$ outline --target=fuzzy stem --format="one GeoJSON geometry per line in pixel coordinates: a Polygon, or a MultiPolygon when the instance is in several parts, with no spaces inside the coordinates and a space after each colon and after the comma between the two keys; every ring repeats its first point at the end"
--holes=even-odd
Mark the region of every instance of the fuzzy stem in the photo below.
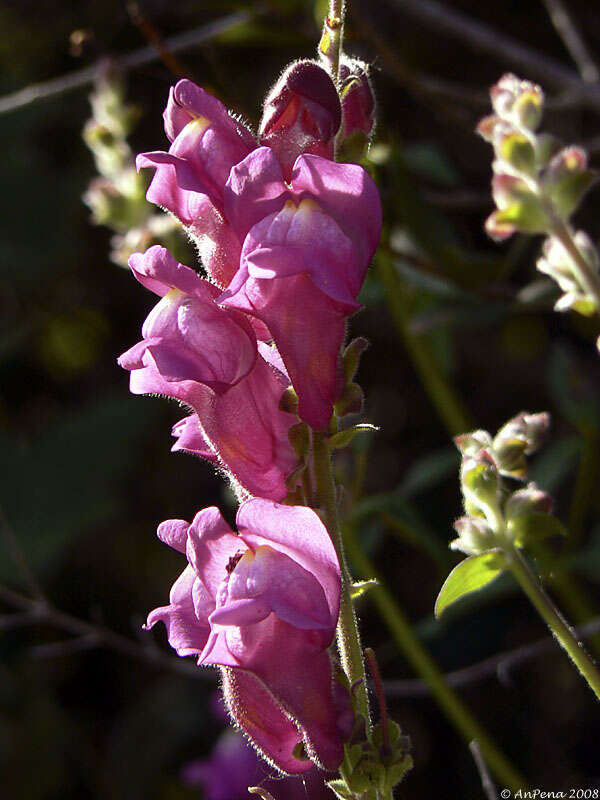
{"type": "Polygon", "coordinates": [[[554,215],[548,232],[560,242],[570,258],[574,274],[580,284],[594,301],[597,313],[600,313],[600,277],[587,261],[579,249],[574,239],[573,232],[568,224],[561,219],[554,215]]]}
{"type": "Polygon", "coordinates": [[[555,637],[570,657],[596,695],[600,700],[600,674],[594,662],[577,639],[572,629],[562,616],[542,587],[526,560],[517,548],[511,545],[505,545],[503,549],[508,557],[511,570],[521,587],[553,633],[555,637]]]}
{"type": "Polygon", "coordinates": [[[342,51],[344,21],[345,11],[345,4],[344,0],[330,0],[328,16],[325,21],[325,25],[328,31],[330,38],[330,47],[327,56],[330,66],[330,71],[331,77],[335,85],[338,86],[339,64],[342,51]]]}
{"type": "Polygon", "coordinates": [[[487,764],[499,781],[514,792],[527,786],[527,780],[517,772],[455,693],[445,681],[443,674],[414,633],[407,618],[371,562],[358,543],[353,525],[347,524],[345,528],[345,540],[350,558],[363,577],[375,577],[379,583],[369,592],[371,597],[400,650],[416,671],[428,685],[438,704],[459,732],[468,743],[476,738],[487,764]]]}
{"type": "Polygon", "coordinates": [[[357,621],[350,592],[352,583],[344,552],[342,537],[338,517],[336,499],[336,489],[333,475],[330,452],[326,436],[323,432],[313,431],[313,459],[316,496],[318,506],[324,513],[325,523],[334,544],[340,564],[341,574],[341,588],[340,611],[337,630],[337,639],[342,665],[351,685],[356,685],[356,694],[358,710],[364,717],[370,731],[370,717],[364,664],[357,621]]]}

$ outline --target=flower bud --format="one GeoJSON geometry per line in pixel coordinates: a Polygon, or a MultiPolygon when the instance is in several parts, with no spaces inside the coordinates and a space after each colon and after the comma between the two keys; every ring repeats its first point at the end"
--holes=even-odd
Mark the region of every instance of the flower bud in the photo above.
{"type": "Polygon", "coordinates": [[[333,158],[334,140],[341,123],[341,105],[336,89],[329,75],[317,62],[305,60],[290,64],[266,97],[259,133],[260,144],[268,146],[274,151],[282,165],[285,176],[289,177],[296,158],[304,152],[328,158],[333,158]]]}
{"type": "Polygon", "coordinates": [[[338,78],[340,87],[340,94],[342,109],[342,125],[340,139],[346,139],[351,135],[358,132],[367,137],[371,135],[375,121],[375,99],[369,75],[369,66],[361,60],[344,55],[340,61],[338,78]]]}
{"type": "Polygon", "coordinates": [[[486,231],[494,239],[500,241],[510,236],[517,231],[528,233],[544,233],[549,225],[548,217],[539,197],[531,191],[524,180],[509,174],[497,173],[494,177],[492,183],[492,191],[498,210],[492,213],[486,221],[486,231]]]}
{"type": "Polygon", "coordinates": [[[528,174],[533,174],[535,167],[536,156],[534,147],[531,141],[523,134],[512,130],[507,131],[500,129],[498,125],[495,131],[499,131],[494,136],[494,146],[498,159],[505,162],[518,171],[528,174]]]}
{"type": "Polygon", "coordinates": [[[452,541],[450,545],[451,549],[460,551],[468,555],[477,555],[490,549],[495,546],[495,539],[494,534],[490,526],[484,518],[467,516],[457,519],[453,526],[460,537],[452,541]]]}
{"type": "Polygon", "coordinates": [[[368,340],[363,337],[355,337],[346,347],[343,354],[343,367],[345,379],[349,382],[353,380],[357,372],[362,354],[366,351],[369,346],[368,340]]]}
{"type": "Polygon", "coordinates": [[[525,455],[532,455],[543,443],[549,430],[551,421],[550,414],[546,412],[531,414],[527,412],[521,412],[505,424],[498,432],[493,442],[493,453],[498,459],[503,449],[515,441],[520,441],[523,445],[525,455]]]}
{"type": "Polygon", "coordinates": [[[459,435],[454,438],[454,443],[463,456],[474,455],[483,449],[489,448],[492,442],[492,438],[488,432],[483,430],[476,430],[476,431],[459,435]]]}
{"type": "Polygon", "coordinates": [[[528,484],[526,488],[512,493],[506,501],[504,509],[507,520],[512,519],[525,514],[536,513],[549,514],[553,511],[554,502],[552,497],[538,488],[534,482],[528,484]]]}
{"type": "Polygon", "coordinates": [[[496,113],[499,117],[520,127],[530,130],[535,130],[540,123],[543,110],[544,95],[540,87],[532,82],[521,80],[515,75],[507,73],[492,88],[490,92],[493,106],[496,113]]]}
{"type": "Polygon", "coordinates": [[[461,466],[461,483],[465,498],[485,512],[486,508],[497,508],[499,498],[500,480],[496,464],[490,453],[486,450],[480,450],[477,454],[464,457],[461,466]]]}
{"type": "Polygon", "coordinates": [[[595,181],[597,176],[593,171],[587,168],[588,163],[586,151],[578,147],[572,146],[564,149],[554,156],[542,178],[542,185],[544,193],[552,203],[555,209],[562,218],[566,219],[576,210],[585,194],[595,181]]]}

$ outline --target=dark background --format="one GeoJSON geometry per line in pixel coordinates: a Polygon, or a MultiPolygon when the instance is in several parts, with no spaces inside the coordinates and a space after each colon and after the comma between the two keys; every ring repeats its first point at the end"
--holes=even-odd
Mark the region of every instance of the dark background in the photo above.
{"type": "MultiPolygon", "coordinates": [[[[1,584],[25,595],[31,592],[9,546],[13,535],[51,602],[66,613],[107,626],[138,644],[139,660],[87,642],[74,644],[59,626],[13,617],[14,603],[2,602],[0,653],[0,796],[9,799],[91,798],[176,800],[200,795],[180,782],[181,766],[209,753],[220,730],[207,709],[215,675],[207,669],[196,679],[152,662],[142,649],[150,636],[169,657],[163,632],[139,634],[146,612],[163,603],[183,564],[153,536],[157,523],[170,517],[189,518],[202,506],[219,503],[231,516],[233,499],[207,464],[170,452],[170,426],[181,413],[166,401],[128,396],[128,379],[114,359],[135,342],[154,299],[108,258],[110,231],[92,225],[81,197],[94,174],[93,160],[80,135],[89,112],[88,86],[22,107],[0,116],[2,209],[0,247],[0,422],[1,584]]],[[[600,571],[597,476],[599,440],[597,322],[552,312],[555,290],[533,286],[539,240],[517,238],[499,248],[486,238],[482,225],[492,206],[489,194],[491,150],[472,130],[488,110],[487,89],[507,69],[542,82],[551,103],[543,125],[567,141],[599,146],[599,101],[592,107],[550,75],[543,60],[552,59],[577,74],[542,2],[444,2],[443,8],[487,23],[496,33],[494,53],[471,46],[434,22],[417,21],[398,0],[351,0],[346,49],[371,62],[378,99],[378,126],[370,165],[383,194],[385,226],[381,254],[369,275],[362,297],[365,307],[350,327],[372,341],[358,376],[367,396],[366,418],[382,428],[366,448],[355,447],[339,458],[339,471],[353,481],[357,464],[366,464],[363,495],[382,494],[360,526],[360,538],[420,636],[446,672],[545,636],[542,624],[508,579],[436,623],[431,610],[442,581],[458,558],[446,549],[452,522],[461,512],[455,452],[450,436],[463,426],[451,402],[433,398],[423,374],[442,376],[463,408],[466,426],[495,429],[522,409],[553,413],[550,441],[533,462],[534,477],[557,498],[557,515],[571,527],[570,539],[551,548],[581,593],[560,600],[574,622],[597,615],[600,571]],[[543,59],[534,75],[505,54],[500,35],[520,42],[543,59]]],[[[600,786],[598,705],[559,649],[513,668],[504,683],[494,675],[458,690],[483,725],[534,786],[554,791],[600,786]]],[[[259,10],[250,22],[178,56],[190,76],[256,125],[262,98],[284,65],[296,57],[311,57],[318,40],[317,9],[309,2],[240,3],[146,0],[141,7],[154,30],[165,36],[191,29],[237,9],[259,10]]],[[[93,64],[98,56],[124,54],[147,44],[120,0],[66,2],[3,1],[0,5],[1,94],[93,64]],[[92,34],[81,56],[70,54],[69,36],[80,28],[92,34]]],[[[408,798],[483,798],[480,780],[468,749],[430,697],[390,698],[390,711],[413,740],[415,766],[398,795],[408,798]]],[[[167,147],[160,117],[173,76],[159,60],[126,74],[127,97],[143,111],[131,141],[134,151],[167,147]]],[[[366,596],[360,607],[365,642],[375,647],[385,680],[415,677],[366,596]]],[[[572,0],[568,5],[592,52],[600,53],[600,18],[592,4],[572,0]]],[[[576,222],[597,238],[599,189],[591,192],[576,222]]]]}

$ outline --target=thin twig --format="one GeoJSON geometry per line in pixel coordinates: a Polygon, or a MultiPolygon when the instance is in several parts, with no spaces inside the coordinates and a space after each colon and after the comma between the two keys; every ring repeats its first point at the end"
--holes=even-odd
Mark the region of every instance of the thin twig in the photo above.
{"type": "MultiPolygon", "coordinates": [[[[554,639],[549,636],[533,643],[494,655],[473,665],[444,674],[445,682],[454,688],[464,687],[484,680],[495,675],[504,684],[510,684],[510,671],[520,665],[550,652],[556,651],[556,644],[554,639]]],[[[430,694],[429,686],[419,678],[384,682],[387,696],[400,697],[409,699],[424,697],[430,694]]],[[[578,637],[588,638],[600,632],[600,617],[574,629],[578,637]]]]}
{"type": "Polygon", "coordinates": [[[140,644],[101,625],[95,624],[71,615],[57,609],[46,600],[30,598],[14,591],[0,584],[0,599],[7,604],[24,612],[1,617],[5,623],[11,618],[16,621],[15,627],[33,623],[46,624],[73,635],[74,639],[32,648],[32,655],[36,657],[55,657],[96,647],[105,648],[160,669],[164,669],[198,679],[212,679],[213,671],[200,669],[188,661],[165,654],[154,643],[152,639],[148,638],[148,644],[140,644]]]}
{"type": "Polygon", "coordinates": [[[568,8],[562,0],[543,0],[554,27],[565,45],[577,67],[585,83],[594,83],[600,81],[600,72],[589,50],[570,15],[568,8]]]}
{"type": "Polygon", "coordinates": [[[485,793],[489,800],[498,800],[498,796],[496,787],[492,779],[481,751],[477,739],[470,742],[469,747],[481,778],[482,786],[485,793]]]}
{"type": "Polygon", "coordinates": [[[415,19],[442,34],[460,40],[474,50],[487,53],[523,71],[526,77],[539,79],[545,83],[572,90],[579,96],[581,103],[600,110],[600,86],[587,84],[574,72],[552,58],[524,45],[508,36],[462,12],[434,0],[391,0],[392,4],[404,15],[415,19]]]}
{"type": "Polygon", "coordinates": [[[162,37],[149,21],[140,7],[139,3],[134,0],[129,0],[126,3],[126,9],[132,22],[140,31],[149,43],[156,51],[158,57],[169,70],[178,78],[189,78],[190,76],[183,65],[173,54],[170,49],[166,46],[162,37]]]}
{"type": "MultiPolygon", "coordinates": [[[[38,101],[52,98],[92,83],[102,76],[106,68],[106,59],[104,58],[88,67],[42,83],[33,84],[18,91],[0,98],[0,114],[11,112],[38,101]]],[[[199,45],[248,21],[253,15],[247,11],[240,11],[213,21],[187,32],[175,35],[164,40],[164,47],[171,53],[182,51],[199,45]]],[[[134,69],[153,62],[160,57],[152,44],[122,56],[115,57],[113,63],[117,69],[134,69]]]]}

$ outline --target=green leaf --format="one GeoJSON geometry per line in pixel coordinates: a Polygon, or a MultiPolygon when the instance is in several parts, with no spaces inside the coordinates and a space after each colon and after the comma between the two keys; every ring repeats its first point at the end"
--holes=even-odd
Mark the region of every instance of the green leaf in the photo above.
{"type": "Polygon", "coordinates": [[[379,428],[367,423],[362,423],[338,432],[329,438],[329,445],[331,449],[340,449],[346,447],[354,438],[357,434],[367,432],[376,432],[380,430],[379,428]]]}
{"type": "Polygon", "coordinates": [[[509,520],[507,524],[507,528],[516,547],[524,547],[533,542],[540,542],[548,538],[555,536],[567,536],[568,532],[562,522],[552,515],[539,512],[533,512],[518,515],[509,520]]]}
{"type": "Polygon", "coordinates": [[[253,786],[255,787],[248,787],[248,793],[253,794],[259,795],[265,800],[274,800],[273,796],[265,789],[261,787],[253,786]]]}
{"type": "Polygon", "coordinates": [[[445,609],[465,595],[483,588],[500,574],[506,565],[505,558],[501,550],[493,550],[466,559],[456,566],[449,575],[442,587],[436,601],[434,611],[435,615],[438,619],[445,609]]]}
{"type": "Polygon", "coordinates": [[[370,589],[379,584],[376,579],[369,579],[367,580],[353,583],[350,591],[351,597],[353,600],[360,597],[366,593],[370,589]]]}
{"type": "Polygon", "coordinates": [[[336,796],[342,800],[352,800],[353,796],[348,790],[344,781],[339,779],[327,782],[327,786],[333,791],[336,796]]]}

